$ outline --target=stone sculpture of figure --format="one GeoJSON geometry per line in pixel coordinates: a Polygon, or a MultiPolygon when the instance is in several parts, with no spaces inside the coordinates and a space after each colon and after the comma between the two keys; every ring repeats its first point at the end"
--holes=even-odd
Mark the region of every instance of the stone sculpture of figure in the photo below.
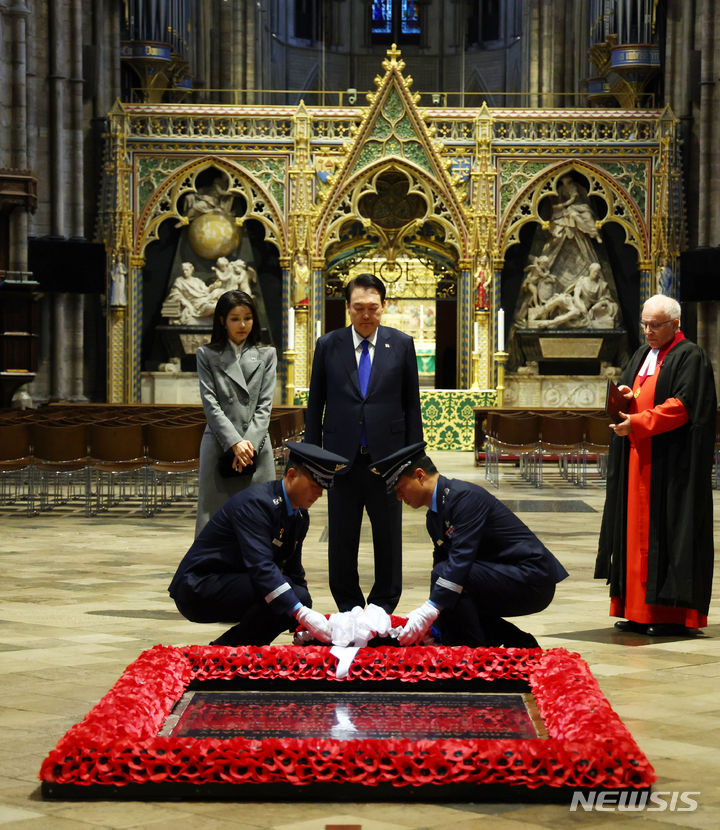
{"type": "Polygon", "coordinates": [[[190,262],[183,262],[181,266],[183,272],[175,280],[163,304],[162,311],[163,316],[170,318],[170,323],[176,325],[187,325],[196,324],[200,318],[212,317],[215,303],[210,298],[209,288],[204,281],[194,275],[194,265],[190,262]]]}
{"type": "Polygon", "coordinates": [[[515,317],[515,324],[524,328],[528,322],[530,309],[537,309],[541,304],[539,293],[540,282],[544,280],[553,279],[549,271],[549,260],[547,256],[541,255],[536,257],[530,256],[528,265],[524,270],[526,275],[520,289],[520,298],[515,317]]]}
{"type": "Polygon", "coordinates": [[[582,186],[573,180],[571,176],[567,175],[561,178],[558,194],[560,200],[553,207],[552,215],[550,223],[550,233],[556,237],[574,237],[578,232],[593,238],[600,243],[602,240],[595,223],[595,219],[590,205],[587,199],[587,192],[582,186]]]}
{"type": "Polygon", "coordinates": [[[222,256],[216,260],[216,265],[210,269],[216,274],[216,279],[208,286],[211,293],[219,291],[218,296],[226,291],[235,289],[235,274],[231,264],[226,257],[222,256]]]}
{"type": "Polygon", "coordinates": [[[200,188],[195,192],[187,194],[185,198],[185,214],[190,221],[205,213],[217,212],[232,217],[232,205],[234,196],[229,190],[224,176],[217,176],[209,186],[200,188]]]}
{"type": "Polygon", "coordinates": [[[248,267],[242,259],[236,259],[231,264],[231,268],[234,272],[236,284],[236,289],[244,292],[252,296],[256,293],[253,289],[256,276],[254,269],[248,267]]]}
{"type": "Polygon", "coordinates": [[[476,293],[476,309],[488,308],[487,299],[487,292],[492,280],[492,273],[488,268],[488,262],[487,258],[484,254],[480,260],[478,267],[475,273],[476,293]]]}
{"type": "Polygon", "coordinates": [[[248,269],[245,262],[240,259],[231,262],[225,257],[219,257],[212,269],[216,273],[216,278],[208,287],[209,295],[208,299],[210,303],[215,303],[224,292],[231,290],[238,290],[253,296],[252,286],[254,271],[248,269]]]}
{"type": "Polygon", "coordinates": [[[123,307],[127,305],[127,294],[126,283],[127,269],[124,263],[118,262],[111,267],[110,306],[123,307]]]}
{"type": "MultiPolygon", "coordinates": [[[[587,268],[597,257],[592,240],[602,244],[602,238],[596,225],[596,221],[585,188],[573,180],[570,175],[565,175],[561,179],[558,189],[558,196],[553,205],[549,226],[549,237],[541,253],[547,256],[551,265],[557,260],[562,250],[567,245],[572,260],[579,260],[581,266],[587,268]],[[573,255],[572,248],[576,249],[573,255]]],[[[576,273],[583,268],[575,268],[576,273]]]]}
{"type": "Polygon", "coordinates": [[[607,283],[601,276],[601,264],[594,262],[589,265],[588,273],[578,279],[572,289],[554,296],[543,305],[542,312],[536,319],[536,326],[542,328],[558,328],[564,325],[574,328],[584,327],[593,328],[613,328],[617,317],[618,307],[610,295],[607,283]]]}
{"type": "Polygon", "coordinates": [[[662,294],[667,296],[671,296],[673,273],[670,267],[667,259],[662,262],[656,273],[656,290],[658,294],[662,294]]]}
{"type": "Polygon", "coordinates": [[[296,306],[307,306],[309,303],[309,291],[310,269],[308,264],[306,255],[300,252],[296,257],[293,266],[293,304],[296,306]]]}

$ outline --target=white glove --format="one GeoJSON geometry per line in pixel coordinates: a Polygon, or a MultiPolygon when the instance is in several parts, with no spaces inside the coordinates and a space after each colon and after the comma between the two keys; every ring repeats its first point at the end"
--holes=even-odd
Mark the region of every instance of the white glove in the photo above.
{"type": "Polygon", "coordinates": [[[305,606],[301,606],[294,614],[296,620],[313,635],[314,638],[323,642],[330,643],[332,638],[331,629],[328,621],[325,616],[314,610],[305,606]]]}
{"type": "Polygon", "coordinates": [[[390,615],[381,607],[371,603],[367,605],[364,611],[364,616],[369,626],[376,635],[380,637],[387,637],[392,625],[390,615]]]}
{"type": "Polygon", "coordinates": [[[407,645],[411,645],[420,641],[425,633],[430,627],[440,613],[440,609],[437,608],[428,601],[425,601],[421,607],[410,612],[406,623],[398,637],[398,643],[402,646],[407,645]]]}

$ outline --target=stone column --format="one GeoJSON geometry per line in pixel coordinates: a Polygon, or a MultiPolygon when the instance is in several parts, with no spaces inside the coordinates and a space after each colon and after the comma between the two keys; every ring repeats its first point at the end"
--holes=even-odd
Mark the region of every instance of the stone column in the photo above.
{"type": "Polygon", "coordinates": [[[52,295],[43,294],[39,302],[40,324],[40,330],[41,334],[38,345],[38,365],[35,378],[29,386],[29,390],[35,406],[49,403],[51,391],[51,361],[52,339],[51,335],[52,329],[52,295]]]}
{"type": "Polygon", "coordinates": [[[713,367],[715,378],[716,390],[720,398],[720,301],[706,301],[697,304],[698,319],[697,324],[697,342],[708,354],[713,367]]]}
{"type": "Polygon", "coordinates": [[[73,402],[87,402],[88,398],[85,395],[84,318],[85,296],[79,293],[67,295],[68,317],[68,332],[69,342],[66,341],[69,369],[69,388],[70,394],[69,399],[73,402]]]}
{"type": "Polygon", "coordinates": [[[54,359],[52,363],[52,382],[50,400],[55,401],[69,400],[72,359],[62,359],[72,349],[71,332],[69,313],[69,295],[65,293],[53,294],[54,303],[52,311],[53,317],[53,330],[52,338],[54,359]]]}

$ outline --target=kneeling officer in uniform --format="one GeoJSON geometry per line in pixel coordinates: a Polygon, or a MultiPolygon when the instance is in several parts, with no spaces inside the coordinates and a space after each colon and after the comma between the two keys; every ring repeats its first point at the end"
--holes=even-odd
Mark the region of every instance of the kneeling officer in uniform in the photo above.
{"type": "Polygon", "coordinates": [[[296,628],[293,618],[322,642],[330,642],[331,634],[327,619],[313,608],[301,560],[302,544],[309,526],[308,509],[333,482],[335,473],[347,465],[347,460],[312,444],[286,442],[290,455],[283,479],[254,485],[234,495],[215,513],[182,560],[169,587],[169,592],[181,614],[191,621],[201,623],[231,622],[235,624],[211,644],[222,645],[268,645],[282,632],[296,628]]]}
{"type": "Polygon", "coordinates": [[[398,498],[413,508],[428,507],[426,526],[434,545],[430,597],[421,607],[410,612],[407,622],[397,639],[401,646],[421,642],[433,625],[443,645],[496,646],[533,648],[539,646],[534,637],[502,618],[532,614],[545,609],[554,597],[556,583],[569,576],[562,565],[521,520],[485,489],[473,484],[441,475],[425,453],[425,441],[407,447],[375,463],[373,471],[383,477],[389,490],[394,489],[398,498]]]}

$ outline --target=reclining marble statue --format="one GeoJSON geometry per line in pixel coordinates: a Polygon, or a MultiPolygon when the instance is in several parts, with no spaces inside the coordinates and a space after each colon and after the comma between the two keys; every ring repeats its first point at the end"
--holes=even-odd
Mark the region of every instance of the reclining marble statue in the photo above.
{"type": "Polygon", "coordinates": [[[243,260],[228,261],[226,257],[219,257],[213,269],[217,278],[208,284],[194,274],[194,265],[190,262],[183,262],[181,266],[182,272],[174,281],[162,305],[161,312],[170,325],[199,325],[211,328],[213,314],[217,301],[222,294],[231,290],[241,290],[253,296],[256,280],[255,270],[247,266],[243,260]]]}

